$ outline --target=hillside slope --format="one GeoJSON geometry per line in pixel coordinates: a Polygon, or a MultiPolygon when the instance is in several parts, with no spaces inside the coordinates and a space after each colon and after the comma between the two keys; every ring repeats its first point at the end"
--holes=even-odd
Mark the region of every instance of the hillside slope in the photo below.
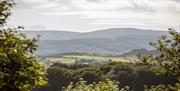
{"type": "Polygon", "coordinates": [[[38,44],[39,44],[39,47],[37,53],[40,55],[51,55],[65,53],[90,53],[94,53],[113,54],[120,55],[120,54],[128,52],[135,49],[146,49],[151,50],[152,48],[149,44],[150,41],[154,41],[162,35],[168,35],[168,33],[166,32],[160,31],[144,30],[132,28],[114,28],[110,29],[104,30],[93,31],[95,32],[81,33],[74,32],[56,31],[25,31],[26,34],[31,37],[37,35],[41,35],[41,39],[38,44]]]}

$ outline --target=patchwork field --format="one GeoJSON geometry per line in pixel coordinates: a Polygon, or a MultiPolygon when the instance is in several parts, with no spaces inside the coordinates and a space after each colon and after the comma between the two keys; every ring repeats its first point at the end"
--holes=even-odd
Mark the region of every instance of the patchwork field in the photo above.
{"type": "Polygon", "coordinates": [[[54,56],[46,57],[45,59],[50,61],[53,62],[54,61],[55,62],[59,62],[69,64],[73,64],[76,62],[74,61],[81,60],[92,60],[100,63],[101,62],[111,61],[114,62],[130,62],[130,60],[124,57],[116,56],[108,56],[94,55],[64,55],[62,56],[56,56],[52,57],[54,56]]]}

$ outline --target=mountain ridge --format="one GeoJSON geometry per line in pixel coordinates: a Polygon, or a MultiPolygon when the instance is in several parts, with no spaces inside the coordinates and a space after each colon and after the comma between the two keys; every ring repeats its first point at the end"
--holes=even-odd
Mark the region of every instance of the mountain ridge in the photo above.
{"type": "MultiPolygon", "coordinates": [[[[148,33],[162,33],[162,32],[166,32],[167,31],[145,30],[145,29],[137,29],[137,28],[110,28],[110,29],[96,30],[96,31],[92,31],[92,32],[85,32],[85,33],[81,33],[81,32],[71,32],[71,31],[58,31],[58,30],[43,30],[41,31],[39,30],[39,31],[33,31],[33,30],[21,31],[26,34],[31,36],[31,35],[34,35],[35,38],[35,35],[43,35],[41,36],[42,38],[40,38],[41,40],[64,40],[64,38],[62,38],[63,37],[66,35],[67,37],[70,37],[66,39],[70,39],[73,38],[74,39],[76,37],[76,38],[94,38],[97,37],[97,36],[93,36],[99,34],[98,36],[101,35],[103,39],[104,38],[104,36],[109,36],[111,35],[114,36],[114,34],[118,34],[119,32],[125,32],[129,34],[133,34],[138,32],[139,33],[143,34],[143,33],[147,33],[148,32],[148,33]],[[58,38],[53,38],[53,39],[50,38],[48,37],[47,36],[53,36],[58,38]],[[46,36],[47,38],[44,38],[42,37],[44,35],[44,36],[46,36]],[[55,36],[54,35],[51,35],[52,33],[55,34],[55,36]],[[103,37],[102,34],[104,35],[103,37]],[[61,35],[62,37],[60,37],[61,35]],[[59,39],[58,37],[60,37],[59,39]],[[90,36],[90,37],[87,36],[90,36]],[[106,35],[105,35],[106,34],[106,35]],[[58,36],[59,35],[59,36],[58,36]],[[68,36],[67,35],[68,35],[68,36]],[[48,38],[49,38],[49,39],[48,38]],[[62,38],[62,39],[61,38],[62,38]]],[[[120,35],[117,35],[117,37],[120,35]]],[[[121,35],[122,36],[122,35],[121,35]]],[[[99,37],[98,37],[99,38],[99,37]]]]}
{"type": "Polygon", "coordinates": [[[28,35],[30,37],[32,37],[36,35],[41,35],[40,41],[38,43],[39,47],[37,53],[37,54],[42,55],[49,55],[65,53],[75,53],[73,52],[80,53],[85,53],[114,54],[120,55],[123,53],[125,53],[135,49],[144,49],[151,50],[152,48],[153,47],[149,46],[149,42],[154,41],[162,35],[168,35],[168,32],[166,31],[158,31],[146,30],[131,28],[110,28],[112,29],[108,29],[91,32],[85,33],[69,32],[55,31],[51,31],[45,32],[47,31],[32,32],[34,31],[28,32],[22,32],[28,35]]]}

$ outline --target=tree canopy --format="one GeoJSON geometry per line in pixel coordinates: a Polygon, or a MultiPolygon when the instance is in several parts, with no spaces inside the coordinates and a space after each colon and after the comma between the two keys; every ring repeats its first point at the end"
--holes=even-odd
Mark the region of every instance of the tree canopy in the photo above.
{"type": "Polygon", "coordinates": [[[13,6],[14,6],[14,2],[10,0],[6,0],[4,1],[0,1],[0,91],[29,91],[35,88],[46,85],[47,84],[46,81],[45,72],[43,66],[39,64],[34,55],[34,51],[35,52],[37,47],[37,43],[38,39],[36,38],[29,39],[25,36],[27,35],[22,34],[19,30],[23,30],[23,28],[22,27],[14,28],[6,28],[4,27],[7,21],[8,17],[11,13],[10,11],[13,6]]]}
{"type": "Polygon", "coordinates": [[[169,34],[172,35],[168,38],[167,36],[163,36],[155,43],[150,43],[159,53],[159,55],[150,55],[142,57],[141,60],[145,63],[152,66],[155,66],[155,69],[162,69],[158,72],[169,76],[172,76],[177,79],[178,82],[177,83],[175,86],[167,86],[161,85],[157,86],[153,86],[151,90],[149,91],[164,91],[163,87],[164,88],[169,89],[166,91],[173,90],[180,90],[180,33],[175,31],[174,29],[169,29],[169,34]],[[160,89],[161,87],[161,90],[157,90],[160,89]]]}
{"type": "Polygon", "coordinates": [[[83,81],[83,79],[79,79],[81,80],[75,84],[71,83],[65,88],[64,87],[63,91],[129,91],[129,87],[127,85],[125,88],[119,89],[118,84],[118,82],[116,81],[112,81],[107,79],[106,81],[101,81],[97,83],[89,84],[88,85],[86,81],[83,81]]]}

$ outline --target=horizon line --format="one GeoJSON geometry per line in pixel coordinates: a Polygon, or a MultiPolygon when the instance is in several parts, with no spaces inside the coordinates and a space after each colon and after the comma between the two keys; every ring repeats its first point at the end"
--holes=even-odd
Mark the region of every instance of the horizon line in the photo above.
{"type": "MultiPolygon", "coordinates": [[[[142,28],[106,28],[98,29],[91,31],[86,31],[88,32],[84,31],[86,32],[80,31],[75,31],[69,30],[65,30],[61,29],[63,30],[57,29],[26,29],[26,28],[22,31],[33,31],[37,32],[44,31],[50,31],[63,32],[68,32],[81,33],[88,33],[100,31],[104,31],[112,29],[135,29],[145,31],[151,31],[164,32],[168,32],[168,27],[166,30],[160,29],[148,29],[144,28],[146,29],[142,28]]],[[[178,31],[178,29],[174,29],[176,30],[179,32],[180,32],[180,31],[178,31]]]]}

